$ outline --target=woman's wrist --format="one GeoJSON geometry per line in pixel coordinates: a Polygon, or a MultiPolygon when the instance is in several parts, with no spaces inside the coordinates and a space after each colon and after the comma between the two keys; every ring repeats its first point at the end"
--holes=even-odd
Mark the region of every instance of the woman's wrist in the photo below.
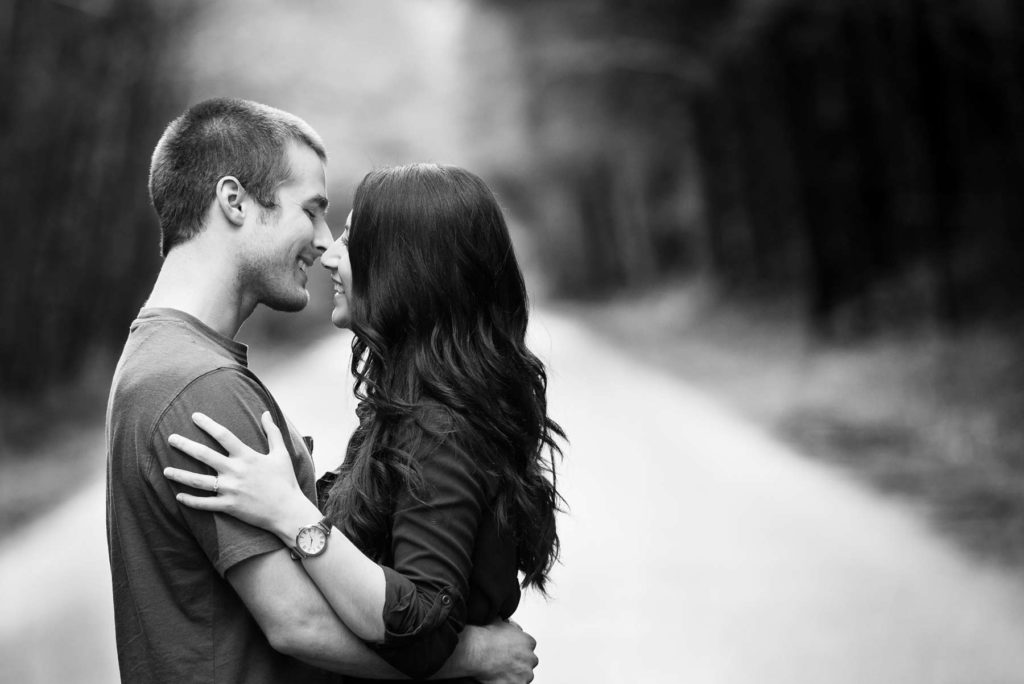
{"type": "Polygon", "coordinates": [[[322,519],[323,515],[313,503],[302,497],[302,502],[296,501],[294,505],[289,506],[281,517],[275,520],[273,532],[289,547],[294,545],[296,536],[301,528],[315,523],[322,519]]]}

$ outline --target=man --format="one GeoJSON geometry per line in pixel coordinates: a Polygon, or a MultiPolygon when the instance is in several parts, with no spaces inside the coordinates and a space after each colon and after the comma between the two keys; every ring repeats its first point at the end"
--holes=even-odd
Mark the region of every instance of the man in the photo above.
{"type": "MultiPolygon", "coordinates": [[[[217,99],[195,105],[168,126],[153,155],[149,190],[161,227],[164,262],[147,304],[133,324],[113,380],[107,415],[108,473],[107,520],[120,670],[124,682],[300,682],[330,678],[327,671],[369,677],[400,677],[344,627],[302,568],[273,535],[221,515],[207,515],[180,506],[162,471],[168,465],[195,467],[166,443],[172,432],[205,439],[190,421],[193,411],[216,408],[218,419],[249,444],[266,444],[259,418],[267,410],[283,425],[280,407],[246,364],[246,347],[233,339],[239,328],[259,303],[284,311],[298,311],[308,303],[307,269],[333,241],[326,222],[325,150],[318,136],[305,122],[285,112],[241,100],[217,99]]],[[[536,662],[533,639],[511,624],[465,630],[460,646],[440,675],[471,676],[486,681],[530,681],[536,662]]],[[[287,436],[296,475],[307,496],[315,500],[313,464],[303,441],[289,428],[287,436]]]]}

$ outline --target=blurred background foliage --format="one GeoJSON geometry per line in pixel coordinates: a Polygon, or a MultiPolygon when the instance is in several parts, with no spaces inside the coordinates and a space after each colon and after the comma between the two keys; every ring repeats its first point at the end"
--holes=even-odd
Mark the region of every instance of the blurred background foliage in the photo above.
{"type": "Polygon", "coordinates": [[[1022,11],[1012,0],[806,0],[691,1],[635,0],[610,2],[495,2],[518,28],[532,134],[531,172],[516,178],[545,232],[554,277],[561,292],[599,296],[680,273],[708,278],[727,291],[800,294],[808,322],[823,335],[856,334],[925,315],[952,327],[978,316],[1016,311],[1022,295],[1024,134],[1022,11]]]}
{"type": "Polygon", "coordinates": [[[138,228],[153,223],[145,189],[149,150],[171,112],[179,103],[162,78],[164,37],[177,18],[156,2],[65,3],[10,0],[0,10],[0,89],[5,94],[0,103],[0,213],[3,217],[5,245],[0,254],[3,287],[0,291],[0,387],[6,395],[35,392],[73,376],[97,347],[107,351],[123,340],[126,322],[132,318],[158,264],[156,234],[138,228]]]}
{"type": "MultiPolygon", "coordinates": [[[[797,293],[806,304],[806,318],[820,334],[851,334],[925,315],[954,327],[974,317],[1016,311],[1024,282],[1019,264],[1024,250],[1024,107],[1021,11],[1011,0],[968,2],[921,0],[535,1],[479,0],[473,18],[450,11],[463,24],[441,37],[463,56],[464,81],[460,114],[473,130],[434,148],[468,159],[490,177],[522,224],[533,228],[554,294],[597,298],[682,275],[708,279],[725,292],[797,293]],[[510,29],[503,45],[484,29],[488,11],[510,29]]],[[[0,341],[0,385],[6,393],[38,390],[68,377],[97,349],[119,341],[158,264],[145,188],[148,153],[165,122],[206,87],[262,80],[257,98],[288,103],[309,118],[308,87],[317,98],[318,127],[333,130],[331,109],[363,112],[333,146],[332,175],[341,157],[346,196],[360,168],[421,157],[416,138],[434,138],[452,113],[396,106],[394,92],[373,92],[355,76],[379,77],[358,67],[344,71],[343,46],[335,42],[329,62],[297,84],[294,64],[269,65],[259,43],[239,54],[239,42],[212,35],[238,6],[221,2],[222,18],[196,4],[97,0],[42,2],[14,0],[0,16],[4,45],[0,200],[9,240],[3,254],[3,325],[0,341]],[[182,85],[183,50],[168,43],[182,34],[187,18],[207,49],[198,53],[208,74],[182,85]],[[348,93],[332,98],[344,84],[322,85],[334,75],[349,81],[348,93]]],[[[311,2],[286,13],[268,11],[255,21],[278,22],[285,13],[298,25],[292,35],[310,31],[324,3],[311,2]]],[[[415,75],[445,95],[437,63],[415,75]]],[[[408,64],[427,57],[416,44],[405,49],[408,64]]],[[[391,12],[424,8],[413,1],[391,12]]],[[[385,11],[380,23],[399,21],[385,11]]]]}
{"type": "MultiPolygon", "coordinates": [[[[112,361],[159,265],[157,228],[145,193],[149,155],[164,125],[189,103],[214,95],[246,96],[304,116],[325,137],[336,234],[355,184],[373,166],[423,160],[465,164],[493,183],[508,211],[535,291],[555,299],[591,302],[581,314],[640,353],[720,390],[803,445],[879,469],[885,485],[939,498],[914,464],[925,460],[943,483],[963,481],[950,507],[960,517],[1003,516],[1024,530],[1024,434],[1018,420],[1024,401],[1020,338],[1024,201],[1024,13],[1013,0],[377,0],[276,2],[272,0],[6,0],[0,7],[0,215],[4,218],[0,342],[0,451],[11,456],[83,395],[89,417],[101,411],[112,361]]],[[[326,333],[326,281],[300,317],[259,313],[242,334],[270,349],[326,333]]]]}

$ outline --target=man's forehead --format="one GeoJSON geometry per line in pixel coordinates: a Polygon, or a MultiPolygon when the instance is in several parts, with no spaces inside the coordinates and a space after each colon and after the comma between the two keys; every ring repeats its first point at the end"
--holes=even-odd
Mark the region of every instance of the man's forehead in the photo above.
{"type": "Polygon", "coordinates": [[[326,181],[326,164],[318,157],[313,149],[293,142],[289,144],[286,153],[287,176],[284,181],[285,185],[301,187],[307,184],[322,192],[326,181]]]}
{"type": "Polygon", "coordinates": [[[319,182],[310,182],[306,179],[296,178],[294,175],[278,186],[278,190],[283,198],[288,198],[289,201],[304,207],[314,207],[325,213],[329,205],[329,200],[325,193],[324,184],[319,182]]]}
{"type": "Polygon", "coordinates": [[[329,204],[326,194],[326,179],[322,167],[315,173],[310,169],[298,168],[293,164],[288,177],[279,187],[281,191],[287,194],[293,201],[305,206],[317,207],[321,212],[326,212],[329,204]]]}

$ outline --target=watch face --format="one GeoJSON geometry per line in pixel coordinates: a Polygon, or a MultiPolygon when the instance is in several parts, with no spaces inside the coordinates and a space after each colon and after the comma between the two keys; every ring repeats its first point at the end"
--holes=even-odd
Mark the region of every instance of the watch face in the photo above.
{"type": "Polygon", "coordinates": [[[310,526],[301,529],[296,539],[297,545],[301,552],[306,555],[318,555],[325,549],[327,537],[325,533],[319,526],[310,526]]]}

